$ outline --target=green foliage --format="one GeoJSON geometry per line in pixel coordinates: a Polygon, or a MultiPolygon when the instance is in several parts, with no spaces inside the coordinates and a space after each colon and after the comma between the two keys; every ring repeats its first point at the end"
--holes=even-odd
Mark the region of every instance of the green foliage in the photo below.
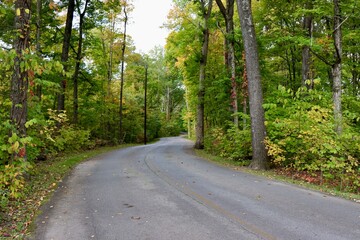
{"type": "Polygon", "coordinates": [[[282,95],[282,98],[278,98],[277,103],[263,104],[266,110],[268,137],[265,143],[268,149],[268,153],[271,158],[274,165],[276,166],[295,169],[297,171],[306,171],[313,174],[320,173],[324,181],[329,180],[338,181],[340,185],[346,185],[347,190],[357,191],[360,186],[358,181],[356,181],[360,174],[358,165],[360,149],[359,145],[360,139],[360,134],[355,130],[354,125],[349,124],[349,119],[345,119],[344,133],[339,137],[334,130],[334,122],[332,112],[330,96],[325,93],[314,90],[310,91],[301,88],[296,92],[289,91],[280,86],[275,95],[282,95]]]}
{"type": "Polygon", "coordinates": [[[229,128],[224,130],[223,128],[212,128],[206,136],[205,141],[205,149],[212,154],[216,155],[232,160],[238,161],[245,165],[249,164],[249,160],[251,159],[251,137],[250,130],[240,130],[231,123],[229,128]]]}
{"type": "Polygon", "coordinates": [[[32,166],[29,162],[22,159],[18,159],[10,164],[0,166],[0,196],[1,206],[5,203],[11,198],[18,198],[22,196],[22,190],[24,189],[25,181],[24,174],[27,173],[32,166]]]}
{"type": "Polygon", "coordinates": [[[167,122],[165,118],[164,120],[162,120],[161,128],[159,133],[161,137],[162,137],[178,136],[179,135],[183,128],[182,125],[182,121],[180,121],[177,119],[172,119],[168,121],[167,122]]]}
{"type": "Polygon", "coordinates": [[[32,141],[32,137],[21,137],[17,135],[11,124],[6,121],[3,125],[3,129],[5,129],[9,132],[12,131],[12,134],[8,137],[4,139],[5,141],[1,143],[0,150],[0,159],[2,164],[0,164],[0,199],[2,203],[7,201],[11,198],[19,198],[21,195],[25,184],[25,180],[24,176],[32,167],[31,163],[24,159],[25,154],[27,146],[31,145],[32,141]]]}

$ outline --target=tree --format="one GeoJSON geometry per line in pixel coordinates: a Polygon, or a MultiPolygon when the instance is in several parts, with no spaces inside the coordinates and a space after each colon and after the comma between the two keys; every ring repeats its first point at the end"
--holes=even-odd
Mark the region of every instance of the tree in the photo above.
{"type": "Polygon", "coordinates": [[[200,26],[202,31],[202,48],[200,58],[200,68],[199,81],[198,98],[197,113],[196,134],[196,138],[195,149],[204,149],[204,108],[205,86],[206,69],[209,39],[209,21],[211,14],[213,2],[212,0],[207,1],[203,0],[199,0],[200,8],[200,12],[203,18],[203,26],[200,26]]]}
{"type": "Polygon", "coordinates": [[[122,123],[123,119],[123,99],[124,79],[124,71],[125,59],[126,39],[127,35],[126,34],[128,18],[127,11],[127,4],[125,0],[125,3],[123,7],[124,15],[124,26],[123,39],[121,51],[121,73],[120,86],[120,99],[119,97],[120,102],[119,121],[119,136],[120,142],[122,142],[124,137],[123,134],[123,127],[122,123]]]}
{"type": "Polygon", "coordinates": [[[342,85],[341,72],[342,66],[341,68],[342,60],[342,34],[341,30],[342,18],[340,8],[340,0],[334,0],[334,29],[333,33],[335,52],[335,61],[332,67],[333,89],[334,114],[335,126],[335,130],[339,136],[342,132],[342,110],[341,97],[342,85]]]}
{"type": "Polygon", "coordinates": [[[216,2],[219,7],[220,11],[223,16],[225,20],[226,30],[225,44],[228,52],[228,54],[225,54],[227,68],[230,68],[231,82],[232,89],[231,90],[231,99],[233,110],[233,115],[234,113],[233,120],[235,125],[237,126],[239,125],[238,108],[237,86],[236,77],[236,68],[235,47],[234,24],[233,16],[234,14],[234,6],[235,0],[226,0],[226,8],[221,0],[216,0],[216,2]]]}
{"type": "MultiPolygon", "coordinates": [[[[308,89],[313,88],[313,79],[311,75],[311,59],[310,46],[307,44],[302,47],[302,86],[307,86],[308,89]],[[311,81],[309,82],[307,84],[307,81],[311,81]]],[[[312,15],[308,13],[306,13],[304,17],[303,23],[303,27],[307,38],[311,41],[312,35],[312,24],[313,26],[312,19],[312,15]]],[[[306,7],[305,5],[306,10],[310,10],[314,7],[313,6],[312,0],[310,0],[305,3],[306,7]]]]}
{"type": "Polygon", "coordinates": [[[256,169],[268,169],[267,154],[264,141],[266,136],[266,130],[264,120],[264,110],[262,106],[263,101],[263,97],[258,53],[255,30],[252,17],[251,0],[237,0],[237,5],[241,26],[245,52],[248,83],[249,101],[251,122],[252,144],[252,149],[253,153],[252,160],[250,167],[256,169]]]}
{"type": "MultiPolygon", "coordinates": [[[[16,54],[14,61],[14,68],[11,83],[11,98],[12,104],[10,117],[13,125],[15,126],[16,130],[15,134],[21,137],[26,137],[26,126],[25,126],[27,119],[27,98],[29,69],[26,69],[25,55],[29,54],[30,38],[30,18],[31,0],[15,0],[15,30],[16,32],[14,42],[14,47],[16,54]]],[[[26,149],[24,146],[19,152],[15,154],[14,158],[20,157],[26,159],[26,149]]]]}
{"type": "Polygon", "coordinates": [[[83,11],[81,11],[81,2],[78,1],[80,0],[76,0],[76,5],[77,11],[79,15],[79,33],[78,46],[76,54],[76,59],[75,70],[73,78],[73,85],[74,83],[73,90],[73,123],[76,124],[78,123],[78,107],[79,109],[78,100],[78,80],[80,69],[80,64],[83,57],[82,55],[83,41],[83,32],[85,15],[87,10],[88,6],[90,0],[86,0],[83,7],[83,11]]]}
{"type": "MultiPolygon", "coordinates": [[[[67,63],[69,56],[70,42],[71,38],[72,28],[73,16],[75,8],[75,0],[69,0],[68,4],[66,21],[62,49],[61,60],[64,66],[64,69],[66,72],[67,68],[67,63]]],[[[61,89],[59,94],[58,95],[58,100],[57,111],[61,111],[65,110],[65,95],[66,85],[67,81],[65,76],[62,76],[63,78],[61,82],[61,89]]]]}

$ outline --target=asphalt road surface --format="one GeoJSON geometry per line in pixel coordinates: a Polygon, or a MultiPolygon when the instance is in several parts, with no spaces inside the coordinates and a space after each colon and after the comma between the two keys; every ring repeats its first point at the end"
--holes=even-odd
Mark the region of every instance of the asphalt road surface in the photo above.
{"type": "Polygon", "coordinates": [[[221,167],[195,156],[192,151],[193,143],[181,137],[165,138],[152,145],[132,147],[111,152],[92,159],[77,166],[72,173],[61,185],[48,204],[43,207],[43,213],[38,217],[35,238],[42,240],[79,240],[83,239],[114,240],[218,240],[284,239],[288,240],[309,239],[324,240],[360,239],[360,204],[282,183],[221,167]]]}

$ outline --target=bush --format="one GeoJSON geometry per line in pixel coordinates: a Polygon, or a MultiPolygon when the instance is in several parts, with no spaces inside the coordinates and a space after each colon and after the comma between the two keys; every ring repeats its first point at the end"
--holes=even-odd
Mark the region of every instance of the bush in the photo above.
{"type": "Polygon", "coordinates": [[[300,89],[294,94],[282,87],[278,87],[278,95],[284,94],[282,98],[278,98],[276,104],[265,104],[267,123],[268,137],[265,142],[270,156],[274,165],[280,167],[293,169],[297,171],[305,171],[315,175],[319,174],[323,181],[331,181],[336,183],[341,188],[345,187],[352,191],[358,191],[360,186],[359,181],[359,172],[360,134],[356,132],[355,128],[348,119],[344,116],[344,133],[340,136],[334,131],[335,127],[331,102],[331,97],[316,91],[308,91],[304,89],[300,89]]]}
{"type": "Polygon", "coordinates": [[[228,129],[216,128],[211,129],[209,133],[207,134],[204,142],[206,150],[212,154],[220,156],[230,160],[239,161],[243,162],[244,165],[249,163],[249,159],[251,159],[252,150],[251,145],[251,135],[250,130],[240,130],[232,124],[228,129]]]}

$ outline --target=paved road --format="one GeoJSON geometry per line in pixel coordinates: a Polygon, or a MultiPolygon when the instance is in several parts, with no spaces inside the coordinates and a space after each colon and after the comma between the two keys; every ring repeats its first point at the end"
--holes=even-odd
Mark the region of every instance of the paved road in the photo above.
{"type": "Polygon", "coordinates": [[[79,165],[60,187],[37,220],[36,239],[57,240],[103,239],[126,240],[215,240],[238,239],[249,240],[253,239],[322,240],[360,239],[360,204],[300,188],[221,167],[194,156],[192,152],[192,142],[180,137],[165,138],[155,144],[124,149],[108,153],[79,165]]]}

